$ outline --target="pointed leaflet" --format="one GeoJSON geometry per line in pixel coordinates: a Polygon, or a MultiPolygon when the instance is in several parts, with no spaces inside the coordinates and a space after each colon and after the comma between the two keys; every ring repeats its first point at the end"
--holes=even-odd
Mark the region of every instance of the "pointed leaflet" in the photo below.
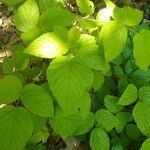
{"type": "Polygon", "coordinates": [[[51,62],[50,66],[48,68],[47,73],[47,77],[49,85],[49,86],[57,100],[59,105],[65,110],[70,108],[70,104],[75,103],[76,105],[76,102],[89,87],[91,87],[93,78],[93,74],[92,74],[91,70],[90,70],[80,62],[76,61],[74,58],[70,58],[65,56],[63,57],[57,58],[51,62]]]}
{"type": "Polygon", "coordinates": [[[91,133],[90,138],[90,145],[92,149],[93,150],[109,150],[110,149],[110,145],[109,138],[106,132],[103,130],[99,128],[94,129],[91,133]]]}
{"type": "Polygon", "coordinates": [[[53,29],[55,25],[56,26],[61,26],[66,27],[72,24],[76,17],[75,14],[72,13],[66,9],[61,8],[57,7],[53,7],[48,9],[40,16],[40,18],[39,22],[41,27],[46,31],[49,31],[53,29]]]}
{"type": "Polygon", "coordinates": [[[150,105],[142,102],[138,102],[134,108],[133,111],[133,116],[137,125],[137,126],[145,136],[150,137],[150,114],[149,116],[150,112],[150,105]]]}
{"type": "Polygon", "coordinates": [[[22,85],[20,80],[15,76],[11,75],[7,75],[0,79],[0,104],[4,104],[2,103],[6,104],[11,103],[17,100],[17,98],[19,98],[21,90],[22,90],[22,85]]]}
{"type": "Polygon", "coordinates": [[[147,138],[142,144],[141,148],[139,149],[142,150],[149,150],[150,148],[150,138],[147,138]]]}
{"type": "Polygon", "coordinates": [[[112,113],[116,113],[122,110],[123,108],[123,106],[118,104],[118,102],[119,98],[114,96],[108,95],[104,98],[104,104],[108,111],[110,111],[112,113]]]}
{"type": "Polygon", "coordinates": [[[105,130],[109,132],[110,131],[117,125],[118,121],[118,119],[112,114],[108,111],[104,109],[100,109],[96,112],[95,116],[96,114],[96,117],[97,125],[105,130]]]}
{"type": "Polygon", "coordinates": [[[140,33],[136,34],[133,40],[134,50],[133,48],[133,53],[135,60],[136,65],[142,69],[143,69],[147,70],[150,64],[150,41],[149,43],[150,39],[150,31],[148,30],[142,30],[140,33]]]}
{"type": "Polygon", "coordinates": [[[20,107],[21,108],[16,108],[12,106],[8,106],[0,109],[0,140],[0,149],[3,150],[22,150],[25,145],[27,141],[30,137],[32,133],[32,123],[30,117],[30,116],[26,110],[20,107]]]}
{"type": "Polygon", "coordinates": [[[28,0],[22,5],[21,5],[15,13],[14,18],[14,22],[17,28],[21,31],[25,32],[31,29],[36,26],[37,22],[38,24],[39,17],[39,13],[38,6],[36,2],[36,0],[28,0]]]}
{"type": "Polygon", "coordinates": [[[137,89],[133,84],[129,84],[122,95],[121,96],[118,102],[118,104],[123,105],[129,105],[135,102],[137,98],[137,89]]]}
{"type": "Polygon", "coordinates": [[[52,33],[46,33],[42,35],[38,38],[33,41],[25,50],[25,53],[39,57],[44,58],[54,58],[60,56],[64,54],[68,51],[68,47],[66,43],[54,32],[50,32],[52,33]]]}
{"type": "Polygon", "coordinates": [[[114,9],[113,16],[116,20],[122,24],[126,25],[127,26],[133,26],[138,25],[141,21],[143,17],[143,12],[137,9],[129,7],[128,5],[127,7],[125,7],[121,8],[117,7],[114,9]]]}
{"type": "Polygon", "coordinates": [[[47,117],[53,117],[54,113],[53,103],[48,93],[41,87],[35,84],[28,84],[24,86],[22,92],[21,97],[23,105],[31,112],[40,116],[47,117]]]}
{"type": "Polygon", "coordinates": [[[110,62],[111,61],[118,56],[122,52],[124,47],[127,40],[127,28],[121,24],[119,24],[119,23],[115,21],[111,21],[103,25],[102,29],[101,30],[100,35],[102,38],[102,42],[104,47],[105,55],[106,62],[110,62]]]}
{"type": "Polygon", "coordinates": [[[95,9],[94,8],[94,3],[92,1],[88,0],[76,0],[77,4],[78,8],[79,6],[79,11],[82,13],[84,13],[88,15],[89,15],[93,14],[95,9]]]}
{"type": "Polygon", "coordinates": [[[144,86],[140,88],[139,91],[139,99],[143,101],[145,103],[150,104],[150,87],[148,86],[144,86]]]}

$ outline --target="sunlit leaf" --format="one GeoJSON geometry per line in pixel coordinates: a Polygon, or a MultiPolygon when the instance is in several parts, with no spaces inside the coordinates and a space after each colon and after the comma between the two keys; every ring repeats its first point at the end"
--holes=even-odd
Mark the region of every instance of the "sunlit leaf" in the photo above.
{"type": "Polygon", "coordinates": [[[21,5],[15,13],[14,18],[14,22],[17,28],[21,31],[25,32],[31,29],[37,25],[39,18],[39,13],[38,6],[35,0],[28,0],[22,5],[21,5]]]}
{"type": "Polygon", "coordinates": [[[100,35],[102,38],[102,42],[104,47],[105,55],[106,62],[110,62],[111,61],[118,56],[122,52],[124,47],[127,40],[127,28],[121,24],[119,24],[119,23],[115,21],[111,21],[103,25],[102,29],[101,30],[100,35]]]}
{"type": "Polygon", "coordinates": [[[149,60],[150,54],[150,41],[149,43],[150,39],[150,31],[148,30],[142,30],[141,32],[136,35],[135,36],[133,40],[133,41],[134,46],[133,53],[135,60],[136,65],[142,69],[147,70],[150,64],[150,58],[149,60]]]}
{"type": "Polygon", "coordinates": [[[89,15],[93,14],[95,9],[94,8],[94,3],[92,1],[88,0],[76,0],[77,4],[79,8],[79,10],[81,13],[85,13],[85,14],[89,15]]]}
{"type": "Polygon", "coordinates": [[[72,24],[76,17],[75,14],[72,13],[66,9],[61,8],[57,7],[53,7],[48,9],[40,16],[40,22],[39,20],[40,25],[45,31],[49,31],[53,29],[55,25],[56,26],[61,26],[66,27],[72,24]]]}
{"type": "Polygon", "coordinates": [[[57,100],[59,105],[63,108],[64,111],[70,111],[74,109],[73,107],[72,109],[73,104],[77,104],[77,100],[81,98],[82,94],[92,85],[93,75],[90,69],[88,68],[83,64],[75,59],[64,56],[64,57],[57,58],[54,60],[52,62],[49,67],[47,71],[47,77],[49,84],[49,86],[57,100]]]}
{"type": "Polygon", "coordinates": [[[36,57],[47,58],[54,58],[60,56],[64,54],[68,51],[68,47],[66,43],[62,40],[61,40],[59,36],[53,32],[49,33],[46,33],[42,35],[38,38],[33,41],[25,50],[25,53],[36,56],[36,57]]]}
{"type": "Polygon", "coordinates": [[[137,9],[133,8],[132,8],[129,6],[125,7],[121,8],[117,7],[114,9],[113,15],[116,20],[121,23],[128,26],[133,26],[138,25],[141,21],[143,17],[143,12],[137,9]]]}

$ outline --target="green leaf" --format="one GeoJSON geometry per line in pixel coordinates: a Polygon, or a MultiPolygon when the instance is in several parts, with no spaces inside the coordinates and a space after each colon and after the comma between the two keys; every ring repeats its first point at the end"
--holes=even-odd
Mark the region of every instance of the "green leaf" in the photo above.
{"type": "Polygon", "coordinates": [[[48,9],[52,7],[57,7],[55,8],[59,7],[63,7],[64,3],[64,1],[62,0],[37,0],[38,2],[39,8],[42,13],[48,9]]]}
{"type": "Polygon", "coordinates": [[[34,28],[33,28],[30,30],[21,34],[21,37],[20,37],[23,42],[27,44],[29,44],[34,40],[39,37],[42,33],[42,32],[41,28],[37,27],[36,27],[34,28]]]}
{"type": "Polygon", "coordinates": [[[108,111],[110,111],[112,113],[116,113],[122,110],[123,108],[123,106],[118,104],[118,102],[119,98],[114,96],[108,95],[107,95],[104,100],[104,104],[108,111]]]}
{"type": "Polygon", "coordinates": [[[128,85],[128,80],[125,78],[121,78],[118,83],[118,84],[119,95],[121,95],[124,91],[128,85]]]}
{"type": "Polygon", "coordinates": [[[82,13],[84,13],[88,15],[89,15],[93,14],[95,9],[94,8],[94,3],[92,1],[88,0],[81,0],[83,1],[79,0],[76,0],[77,4],[78,8],[79,6],[79,11],[82,13]]]}
{"type": "Polygon", "coordinates": [[[134,47],[133,52],[133,53],[135,60],[136,65],[142,69],[147,70],[150,64],[150,58],[149,60],[150,54],[149,48],[150,46],[150,31],[148,30],[142,30],[140,33],[136,34],[133,40],[134,47]]]}
{"type": "Polygon", "coordinates": [[[32,114],[31,112],[31,117],[33,125],[33,133],[35,133],[41,130],[44,125],[46,124],[47,118],[42,117],[38,115],[32,114]]]}
{"type": "Polygon", "coordinates": [[[141,148],[139,149],[142,150],[149,150],[150,148],[150,138],[147,138],[142,144],[141,148]]]}
{"type": "Polygon", "coordinates": [[[81,123],[79,129],[78,127],[74,134],[75,135],[82,135],[90,131],[94,125],[95,121],[95,117],[94,117],[93,113],[90,112],[87,117],[83,119],[81,123]]]}
{"type": "Polygon", "coordinates": [[[103,25],[102,29],[101,30],[100,35],[102,38],[102,42],[104,47],[105,55],[106,62],[110,62],[111,61],[118,56],[122,52],[124,47],[127,40],[127,28],[121,24],[119,24],[119,23],[115,21],[111,21],[103,25]]]}
{"type": "Polygon", "coordinates": [[[63,138],[67,138],[69,136],[73,135],[76,130],[80,127],[82,120],[82,119],[79,113],[74,114],[70,115],[66,115],[62,109],[58,108],[56,111],[55,117],[51,119],[50,118],[50,123],[55,133],[62,136],[63,138]]]}
{"type": "Polygon", "coordinates": [[[70,29],[68,35],[68,42],[70,47],[72,47],[77,43],[80,38],[80,32],[78,28],[76,27],[74,27],[70,29]]]}
{"type": "Polygon", "coordinates": [[[149,116],[150,112],[150,105],[147,104],[142,102],[138,102],[134,108],[133,111],[133,116],[137,125],[137,126],[145,136],[150,137],[150,114],[149,116]]]}
{"type": "Polygon", "coordinates": [[[8,57],[4,57],[3,60],[2,66],[2,70],[4,74],[12,74],[14,70],[13,69],[13,63],[12,59],[8,57]]]}
{"type": "Polygon", "coordinates": [[[110,146],[109,138],[106,132],[103,130],[99,128],[97,128],[93,130],[90,137],[90,145],[92,149],[93,150],[109,150],[110,146]]]}
{"type": "Polygon", "coordinates": [[[134,26],[139,24],[143,18],[143,12],[135,8],[132,8],[129,6],[121,8],[117,7],[115,8],[113,13],[113,17],[119,22],[127,26],[134,26]]]}
{"type": "Polygon", "coordinates": [[[72,53],[74,54],[76,58],[84,63],[90,68],[96,70],[103,70],[104,68],[105,63],[104,62],[104,56],[102,55],[100,50],[99,49],[98,45],[96,44],[96,40],[94,36],[86,34],[81,34],[79,40],[75,46],[71,48],[72,53]]]}
{"type": "Polygon", "coordinates": [[[31,112],[40,116],[47,117],[53,117],[54,113],[53,103],[48,93],[46,93],[46,91],[41,87],[35,84],[31,84],[33,83],[29,84],[28,84],[24,86],[22,92],[21,97],[23,105],[31,112]]]}
{"type": "Polygon", "coordinates": [[[84,31],[89,31],[89,33],[91,33],[98,28],[97,23],[95,19],[87,18],[81,18],[83,19],[79,20],[79,24],[81,29],[84,31]]]}
{"type": "Polygon", "coordinates": [[[93,85],[94,91],[95,91],[99,90],[102,85],[103,85],[104,81],[104,77],[102,73],[103,72],[97,71],[93,71],[94,76],[93,85]]]}
{"type": "Polygon", "coordinates": [[[64,57],[57,58],[54,60],[52,62],[48,68],[47,73],[47,77],[49,85],[49,86],[57,100],[59,105],[61,106],[64,111],[70,110],[71,111],[73,104],[77,104],[77,101],[89,87],[91,87],[93,78],[93,74],[92,74],[91,70],[90,70],[80,62],[76,61],[75,59],[64,56],[64,57]]]}
{"type": "Polygon", "coordinates": [[[13,54],[12,59],[13,67],[17,70],[21,70],[25,69],[28,65],[29,63],[29,56],[28,55],[23,53],[24,48],[23,47],[19,45],[15,45],[14,47],[13,45],[13,54]]]}
{"type": "Polygon", "coordinates": [[[138,141],[140,141],[140,132],[136,125],[132,124],[128,124],[126,127],[126,132],[127,136],[133,140],[138,141]]]}
{"type": "Polygon", "coordinates": [[[0,78],[0,104],[7,104],[11,103],[15,101],[19,98],[22,88],[22,84],[20,80],[15,76],[11,75],[7,75],[7,76],[2,77],[4,78],[0,78]]]}
{"type": "Polygon", "coordinates": [[[49,33],[46,33],[42,35],[36,39],[25,49],[25,53],[36,56],[36,57],[47,58],[54,58],[60,56],[64,54],[68,51],[68,47],[66,43],[59,37],[61,36],[59,36],[53,32],[49,33]]]}
{"type": "Polygon", "coordinates": [[[115,128],[116,128],[117,133],[121,133],[125,126],[126,126],[127,122],[129,122],[133,121],[133,118],[131,113],[127,112],[120,112],[118,113],[117,113],[116,117],[117,117],[119,121],[115,128]]]}
{"type": "Polygon", "coordinates": [[[133,84],[129,84],[122,95],[121,96],[118,102],[118,104],[123,105],[129,105],[135,102],[137,98],[137,89],[133,84]]]}
{"type": "Polygon", "coordinates": [[[140,88],[138,94],[139,92],[139,99],[143,101],[145,103],[150,104],[150,87],[148,86],[144,86],[140,88]]]}
{"type": "MultiPolygon", "coordinates": [[[[86,92],[78,99],[77,107],[78,105],[77,110],[79,110],[80,113],[83,118],[86,118],[88,116],[91,106],[91,99],[90,95],[86,92]]],[[[74,105],[73,107],[75,107],[74,105]]]]}
{"type": "Polygon", "coordinates": [[[96,112],[95,116],[96,116],[97,125],[105,130],[109,132],[110,131],[117,125],[118,121],[118,119],[112,114],[108,111],[104,109],[100,109],[96,112]]]}
{"type": "Polygon", "coordinates": [[[17,28],[21,31],[25,32],[33,28],[37,25],[39,18],[39,13],[38,6],[35,0],[28,0],[22,5],[21,5],[15,13],[14,18],[14,22],[17,28]]]}
{"type": "Polygon", "coordinates": [[[76,17],[75,14],[72,13],[66,9],[64,9],[57,7],[54,7],[50,8],[43,13],[40,17],[39,23],[40,23],[41,28],[45,30],[45,31],[49,31],[53,29],[55,25],[56,26],[61,26],[66,27],[72,24],[76,17]]]}
{"type": "Polygon", "coordinates": [[[27,141],[30,137],[32,133],[32,123],[30,117],[30,116],[26,110],[20,107],[21,108],[16,108],[12,106],[8,106],[0,109],[0,140],[0,149],[3,150],[22,150],[25,145],[27,141]]]}

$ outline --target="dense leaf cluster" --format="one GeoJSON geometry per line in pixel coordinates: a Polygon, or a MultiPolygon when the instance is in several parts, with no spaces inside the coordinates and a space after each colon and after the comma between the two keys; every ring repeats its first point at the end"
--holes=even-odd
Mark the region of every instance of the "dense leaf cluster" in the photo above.
{"type": "Polygon", "coordinates": [[[96,13],[94,3],[90,0],[75,0],[76,8],[62,0],[0,0],[5,4],[13,11],[13,21],[16,27],[20,32],[20,37],[24,44],[12,45],[12,57],[4,57],[2,66],[3,76],[0,80],[0,150],[44,150],[49,148],[49,141],[55,138],[61,137],[66,144],[67,150],[73,150],[74,145],[68,142],[68,139],[75,139],[78,148],[81,142],[85,143],[89,149],[96,150],[127,150],[131,149],[138,150],[150,150],[150,144],[150,64],[150,33],[149,24],[144,19],[144,15],[141,10],[127,6],[120,8],[108,0],[104,0],[106,7],[96,13]]]}

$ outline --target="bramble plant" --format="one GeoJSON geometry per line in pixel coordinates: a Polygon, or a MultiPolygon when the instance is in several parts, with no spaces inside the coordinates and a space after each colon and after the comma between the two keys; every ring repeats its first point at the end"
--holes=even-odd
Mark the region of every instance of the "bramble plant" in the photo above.
{"type": "Polygon", "coordinates": [[[68,7],[67,2],[62,0],[1,0],[13,13],[13,21],[16,27],[20,32],[20,37],[22,41],[18,44],[12,45],[12,56],[3,58],[2,69],[3,75],[0,79],[0,150],[36,150],[61,149],[53,146],[55,139],[61,138],[64,143],[67,150],[79,149],[82,142],[87,146],[82,149],[103,150],[150,150],[150,71],[149,67],[150,63],[150,34],[149,23],[144,18],[144,12],[136,8],[129,6],[119,7],[109,0],[104,0],[106,7],[98,11],[95,9],[94,2],[90,0],[78,0],[74,1],[77,9],[72,6],[68,7]]]}

